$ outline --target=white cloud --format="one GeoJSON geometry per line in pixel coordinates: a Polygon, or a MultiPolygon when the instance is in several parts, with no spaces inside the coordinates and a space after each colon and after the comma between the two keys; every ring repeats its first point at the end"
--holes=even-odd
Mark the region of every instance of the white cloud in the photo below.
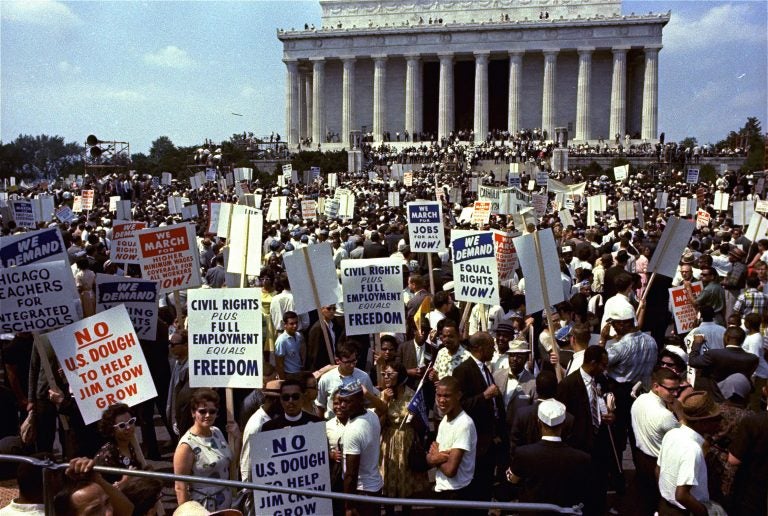
{"type": "Polygon", "coordinates": [[[67,74],[79,74],[82,70],[80,66],[76,65],[72,65],[72,64],[65,60],[58,63],[58,68],[62,73],[67,74]]]}
{"type": "Polygon", "coordinates": [[[757,43],[765,40],[765,26],[755,22],[753,12],[748,5],[724,4],[713,7],[707,11],[699,19],[690,19],[673,13],[670,21],[664,31],[663,41],[665,48],[675,50],[692,50],[713,47],[727,43],[757,43]]]}
{"type": "Polygon", "coordinates": [[[141,93],[134,90],[126,89],[118,89],[106,87],[101,89],[97,89],[91,94],[95,97],[102,98],[108,100],[131,102],[141,102],[146,100],[146,97],[141,93]]]}
{"type": "Polygon", "coordinates": [[[2,1],[2,19],[9,21],[31,24],[51,28],[61,28],[77,26],[83,23],[81,19],[64,3],[54,0],[23,0],[19,1],[2,1]]]}
{"type": "Polygon", "coordinates": [[[169,45],[155,52],[145,54],[144,59],[145,63],[155,66],[167,68],[171,68],[182,69],[194,67],[196,64],[195,60],[190,57],[187,52],[173,45],[169,45]]]}

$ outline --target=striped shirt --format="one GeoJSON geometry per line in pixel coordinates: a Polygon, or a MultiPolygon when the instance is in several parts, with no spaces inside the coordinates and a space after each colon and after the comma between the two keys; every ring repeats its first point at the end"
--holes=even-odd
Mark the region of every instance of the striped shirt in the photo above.
{"type": "Polygon", "coordinates": [[[757,314],[762,316],[765,309],[766,299],[765,295],[756,288],[748,288],[745,292],[739,295],[733,307],[733,311],[739,313],[742,317],[742,318],[751,313],[757,314]]]}
{"type": "Polygon", "coordinates": [[[607,375],[620,383],[635,383],[641,380],[647,386],[649,385],[651,374],[657,359],[658,349],[656,341],[649,335],[640,331],[624,335],[618,342],[607,348],[609,363],[607,375]]]}

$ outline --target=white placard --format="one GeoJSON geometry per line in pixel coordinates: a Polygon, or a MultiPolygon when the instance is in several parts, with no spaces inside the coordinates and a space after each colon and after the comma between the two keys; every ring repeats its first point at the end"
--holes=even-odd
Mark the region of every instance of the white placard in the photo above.
{"type": "Polygon", "coordinates": [[[189,368],[189,385],[193,388],[203,387],[220,388],[261,388],[263,384],[262,341],[262,314],[260,306],[261,288],[229,288],[225,289],[191,289],[188,294],[189,368]]]}
{"type": "Polygon", "coordinates": [[[513,240],[515,246],[525,282],[526,313],[535,313],[545,309],[544,288],[546,288],[547,300],[551,307],[565,300],[562,285],[557,246],[551,229],[539,230],[540,254],[537,252],[533,233],[522,235],[513,240]],[[544,277],[545,285],[541,282],[542,276],[544,277]]]}
{"type": "Polygon", "coordinates": [[[121,200],[116,202],[116,218],[124,220],[132,220],[131,200],[121,200]]]}
{"type": "Polygon", "coordinates": [[[300,314],[309,312],[318,308],[315,302],[315,296],[311,277],[315,282],[314,289],[319,299],[320,306],[326,306],[338,303],[342,300],[342,292],[333,259],[333,251],[330,243],[326,241],[317,244],[301,248],[284,254],[283,258],[294,298],[294,311],[300,314]]]}
{"type": "Polygon", "coordinates": [[[768,200],[758,200],[756,203],[754,211],[761,213],[768,213],[768,200]]]}
{"type": "Polygon", "coordinates": [[[157,393],[142,350],[125,306],[118,306],[46,334],[68,381],[71,391],[86,425],[101,419],[104,409],[118,402],[132,406],[155,397],[157,393]]]}
{"type": "Polygon", "coordinates": [[[674,217],[670,217],[659,241],[657,245],[654,253],[649,262],[647,272],[650,273],[656,272],[658,274],[672,278],[675,275],[680,259],[685,248],[688,244],[695,227],[695,222],[691,220],[685,220],[674,217]]]}
{"type": "Polygon", "coordinates": [[[655,204],[655,209],[663,210],[667,208],[668,202],[668,192],[657,192],[655,204]]]}
{"type": "Polygon", "coordinates": [[[405,306],[402,298],[403,286],[403,261],[391,258],[370,259],[342,260],[341,267],[345,329],[347,335],[359,335],[382,332],[405,333],[405,306]]]}
{"type": "Polygon", "coordinates": [[[755,211],[755,201],[735,201],[733,204],[733,211],[734,225],[745,226],[747,225],[755,211]]]}
{"type": "Polygon", "coordinates": [[[395,191],[391,191],[387,193],[388,197],[388,205],[391,207],[399,207],[400,205],[400,196],[399,192],[395,191]]]}
{"type": "Polygon", "coordinates": [[[451,245],[453,256],[453,276],[455,284],[455,300],[492,305],[499,304],[498,274],[493,232],[453,230],[451,234],[451,245]]]}
{"type": "MultiPolygon", "coordinates": [[[[698,311],[694,303],[688,296],[684,285],[679,287],[669,288],[669,295],[672,305],[674,318],[677,332],[682,335],[691,331],[697,327],[698,317],[698,311]]],[[[691,284],[691,289],[695,297],[698,296],[703,287],[701,282],[696,282],[691,284]]]]}
{"type": "Polygon", "coordinates": [[[492,201],[475,201],[473,207],[471,223],[478,226],[483,226],[489,223],[491,213],[492,209],[492,201]]]}
{"type": "Polygon", "coordinates": [[[33,202],[31,199],[17,199],[10,201],[13,219],[17,226],[23,228],[36,229],[36,223],[33,202]]]}
{"type": "Polygon", "coordinates": [[[308,200],[301,200],[302,219],[306,219],[309,220],[317,218],[317,201],[312,199],[308,200]]]}
{"type": "Polygon", "coordinates": [[[82,196],[74,196],[72,210],[75,213],[80,213],[83,211],[82,206],[82,196]]]}
{"type": "Polygon", "coordinates": [[[82,210],[89,211],[93,209],[94,197],[94,190],[83,190],[81,196],[82,194],[82,210]]]}
{"type": "Polygon", "coordinates": [[[721,191],[716,191],[714,195],[714,209],[717,211],[727,211],[729,207],[729,194],[721,191]]]}
{"type": "Polygon", "coordinates": [[[623,221],[629,220],[630,221],[634,219],[635,215],[634,202],[632,201],[618,201],[618,220],[623,221]]]}
{"type": "Polygon", "coordinates": [[[221,204],[220,202],[215,202],[209,201],[208,206],[208,215],[209,219],[208,224],[206,231],[206,234],[211,235],[216,235],[218,228],[218,222],[221,204]]]}
{"type": "Polygon", "coordinates": [[[559,218],[564,228],[571,227],[576,227],[570,210],[566,209],[561,209],[558,213],[559,218]]]}
{"type": "Polygon", "coordinates": [[[162,172],[161,175],[161,184],[166,186],[170,186],[172,181],[172,176],[170,172],[162,172]]]}
{"type": "Polygon", "coordinates": [[[0,239],[0,266],[7,267],[26,265],[35,263],[50,262],[61,260],[68,263],[68,257],[61,233],[58,227],[44,229],[22,233],[10,236],[5,236],[0,239]]]}
{"type": "Polygon", "coordinates": [[[138,232],[136,237],[138,245],[141,269],[143,278],[158,282],[158,290],[160,294],[173,291],[198,287],[202,284],[200,276],[199,255],[196,243],[195,226],[190,223],[142,230],[138,232]]]}
{"type": "Polygon", "coordinates": [[[102,274],[96,274],[96,306],[97,312],[105,311],[118,305],[125,305],[134,328],[139,338],[152,341],[156,340],[158,306],[157,285],[154,281],[127,277],[102,274]]]}
{"type": "Polygon", "coordinates": [[[190,220],[198,217],[199,215],[198,211],[198,207],[195,203],[182,207],[181,211],[181,215],[183,220],[190,220]]]}
{"type": "Polygon", "coordinates": [[[111,212],[116,212],[117,208],[117,202],[121,200],[121,198],[118,194],[118,196],[110,196],[109,199],[109,206],[108,210],[111,212]]]}
{"type": "Polygon", "coordinates": [[[622,166],[618,166],[613,168],[615,181],[619,182],[625,180],[628,176],[629,169],[629,165],[624,165],[622,166]]]}
{"type": "Polygon", "coordinates": [[[695,184],[699,182],[699,176],[700,170],[697,168],[689,168],[687,172],[686,181],[687,184],[695,184]]]}
{"type": "Polygon", "coordinates": [[[744,235],[748,239],[754,243],[768,236],[768,219],[762,216],[757,213],[753,213],[748,228],[744,235]]]}
{"type": "Polygon", "coordinates": [[[433,252],[437,252],[445,249],[445,243],[441,203],[437,201],[419,201],[415,202],[407,203],[408,227],[411,251],[415,253],[433,252]]]}
{"type": "Polygon", "coordinates": [[[241,213],[236,209],[232,214],[232,220],[228,244],[230,253],[227,265],[227,272],[255,276],[259,276],[261,269],[261,261],[263,226],[263,218],[261,213],[241,213]]]}
{"type": "Polygon", "coordinates": [[[337,187],[338,182],[336,173],[329,173],[327,176],[327,185],[331,188],[333,189],[337,187]]]}
{"type": "Polygon", "coordinates": [[[507,233],[496,230],[493,231],[495,249],[494,249],[499,277],[500,282],[511,280],[519,264],[516,251],[512,239],[520,233],[507,233]]]}
{"type": "Polygon", "coordinates": [[[266,219],[268,221],[277,221],[287,218],[287,196],[276,196],[272,197],[270,205],[267,212],[266,219]]]}
{"type": "Polygon", "coordinates": [[[223,238],[228,238],[230,229],[231,215],[233,206],[231,203],[221,202],[219,208],[218,219],[216,229],[217,236],[223,238]]]}

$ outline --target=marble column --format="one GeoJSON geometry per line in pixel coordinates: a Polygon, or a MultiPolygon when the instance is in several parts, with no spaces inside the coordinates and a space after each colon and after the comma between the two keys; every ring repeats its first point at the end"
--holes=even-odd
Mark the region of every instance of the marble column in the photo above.
{"type": "Polygon", "coordinates": [[[521,130],[521,107],[522,81],[523,51],[514,51],[509,53],[509,78],[508,101],[508,131],[512,134],[521,130]]]}
{"type": "Polygon", "coordinates": [[[306,109],[305,110],[306,138],[312,138],[312,125],[313,103],[313,75],[311,71],[308,71],[305,75],[305,81],[299,86],[305,90],[306,109]]]}
{"type": "Polygon", "coordinates": [[[287,70],[286,83],[285,123],[286,139],[289,145],[294,145],[298,144],[299,140],[298,134],[299,128],[298,118],[299,114],[299,93],[298,95],[299,84],[298,62],[294,60],[285,60],[287,70]]]}
{"type": "Polygon", "coordinates": [[[574,139],[580,141],[586,141],[591,139],[591,112],[590,108],[591,86],[591,66],[592,54],[595,48],[578,48],[579,62],[577,88],[577,100],[576,129],[574,139]]]}
{"type": "Polygon", "coordinates": [[[485,140],[488,132],[488,101],[489,94],[488,89],[488,69],[490,52],[486,51],[484,52],[475,52],[475,78],[474,101],[474,142],[481,142],[485,140]]]}
{"type": "Polygon", "coordinates": [[[609,136],[611,140],[615,139],[618,133],[622,142],[626,131],[626,83],[627,69],[626,58],[629,47],[613,47],[613,64],[611,98],[609,130],[609,136]]]}
{"type": "Polygon", "coordinates": [[[439,89],[438,100],[438,141],[445,137],[449,137],[454,128],[455,120],[454,92],[453,53],[439,53],[438,55],[440,62],[439,89]]]}
{"type": "Polygon", "coordinates": [[[405,56],[406,60],[405,115],[405,130],[409,135],[410,139],[418,129],[417,119],[417,104],[422,93],[418,89],[418,78],[420,55],[409,54],[405,56]]]}
{"type": "Polygon", "coordinates": [[[387,119],[386,104],[386,75],[387,57],[382,55],[377,56],[372,56],[374,61],[374,77],[373,100],[373,135],[374,141],[383,141],[386,128],[387,119]]]}
{"type": "Polygon", "coordinates": [[[645,67],[643,91],[641,137],[645,140],[656,140],[658,136],[658,54],[662,47],[660,44],[656,46],[649,46],[644,49],[645,55],[645,67]]]}
{"type": "Polygon", "coordinates": [[[325,75],[325,63],[323,58],[312,58],[313,66],[313,78],[312,133],[312,141],[315,148],[319,144],[325,143],[326,139],[325,122],[325,95],[324,91],[325,75]]]}
{"type": "Polygon", "coordinates": [[[343,68],[342,91],[342,128],[341,141],[350,149],[352,144],[350,136],[350,131],[357,129],[357,124],[354,107],[355,97],[355,71],[356,57],[342,57],[343,68]]]}
{"type": "Polygon", "coordinates": [[[419,133],[423,131],[423,60],[419,59],[415,79],[415,90],[416,92],[414,108],[415,114],[415,131],[419,133]]]}
{"type": "Polygon", "coordinates": [[[306,113],[307,107],[306,90],[304,86],[306,79],[306,71],[299,71],[298,88],[298,114],[299,138],[302,139],[307,137],[307,118],[306,113]]]}
{"type": "Polygon", "coordinates": [[[558,50],[544,50],[544,73],[542,103],[542,131],[546,131],[548,140],[555,140],[555,135],[554,131],[556,122],[555,90],[556,84],[556,69],[558,50]]]}

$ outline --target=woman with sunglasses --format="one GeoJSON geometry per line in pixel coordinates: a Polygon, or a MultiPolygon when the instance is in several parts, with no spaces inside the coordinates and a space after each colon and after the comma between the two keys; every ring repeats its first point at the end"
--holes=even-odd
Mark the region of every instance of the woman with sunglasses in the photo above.
{"type": "MultiPolygon", "coordinates": [[[[135,445],[134,435],[136,424],[136,420],[127,404],[117,403],[110,406],[104,411],[101,419],[98,424],[99,431],[107,441],[97,453],[94,458],[96,465],[128,469],[143,469],[135,445]]],[[[102,477],[119,487],[127,480],[127,476],[110,475],[105,473],[102,477]]]]}
{"type": "MultiPolygon", "coordinates": [[[[223,479],[228,479],[230,464],[233,458],[233,452],[220,429],[214,426],[219,407],[220,397],[214,390],[207,388],[195,389],[190,399],[190,406],[194,424],[181,438],[174,454],[173,462],[174,474],[223,479]]],[[[191,500],[200,502],[209,512],[231,507],[232,495],[230,489],[221,486],[175,481],[176,496],[179,505],[191,500]]],[[[233,423],[227,426],[228,432],[235,434],[238,440],[241,436],[237,425],[233,423]]]]}

